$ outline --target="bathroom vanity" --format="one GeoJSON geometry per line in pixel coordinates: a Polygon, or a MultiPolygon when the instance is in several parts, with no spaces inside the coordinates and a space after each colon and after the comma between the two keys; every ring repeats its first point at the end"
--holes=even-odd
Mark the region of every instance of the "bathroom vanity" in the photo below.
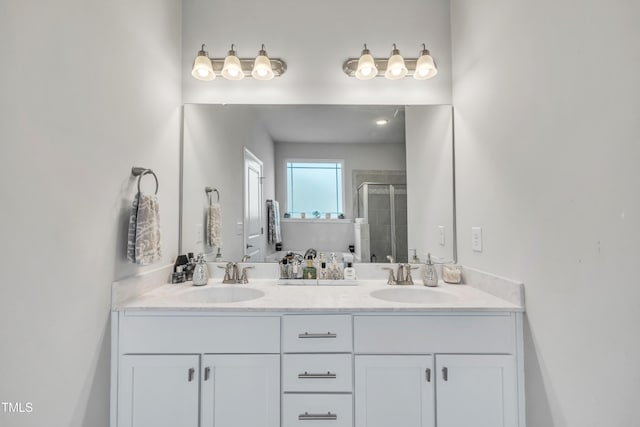
{"type": "Polygon", "coordinates": [[[173,426],[233,426],[277,427],[306,426],[407,427],[450,426],[525,427],[522,347],[522,295],[517,286],[510,291],[512,298],[502,299],[470,285],[445,285],[431,290],[422,286],[391,287],[383,281],[363,280],[356,286],[281,286],[273,280],[256,280],[248,285],[223,285],[213,281],[201,290],[188,285],[164,285],[114,304],[112,320],[112,427],[173,426]]]}

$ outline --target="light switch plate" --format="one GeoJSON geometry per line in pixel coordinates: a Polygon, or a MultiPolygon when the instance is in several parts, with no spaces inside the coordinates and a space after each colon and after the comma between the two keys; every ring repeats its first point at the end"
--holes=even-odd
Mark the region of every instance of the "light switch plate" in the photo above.
{"type": "Polygon", "coordinates": [[[445,226],[438,226],[439,236],[439,242],[440,246],[445,246],[445,226]]]}
{"type": "Polygon", "coordinates": [[[472,243],[472,250],[476,252],[482,252],[483,250],[483,245],[482,228],[480,227],[472,227],[471,229],[472,243]]]}

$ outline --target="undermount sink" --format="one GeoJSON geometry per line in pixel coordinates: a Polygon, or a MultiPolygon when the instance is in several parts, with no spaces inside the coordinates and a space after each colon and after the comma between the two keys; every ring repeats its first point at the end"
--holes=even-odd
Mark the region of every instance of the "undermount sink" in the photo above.
{"type": "Polygon", "coordinates": [[[192,291],[183,295],[182,298],[185,302],[199,303],[230,303],[246,301],[257,299],[263,297],[265,293],[257,289],[242,287],[242,285],[237,285],[232,287],[209,287],[202,289],[195,289],[192,291]]]}
{"type": "Polygon", "coordinates": [[[419,286],[410,288],[393,288],[377,290],[370,293],[371,296],[375,298],[387,301],[405,303],[433,304],[453,302],[457,300],[457,297],[438,290],[419,286]]]}

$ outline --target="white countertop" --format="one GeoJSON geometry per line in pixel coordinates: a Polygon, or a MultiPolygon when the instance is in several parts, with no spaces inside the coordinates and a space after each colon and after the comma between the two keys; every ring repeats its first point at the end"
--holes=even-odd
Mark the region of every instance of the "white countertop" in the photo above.
{"type": "MultiPolygon", "coordinates": [[[[220,283],[220,278],[210,279],[208,285],[196,287],[190,282],[179,284],[164,284],[140,295],[115,303],[111,309],[116,311],[143,310],[230,311],[273,312],[346,312],[459,311],[489,311],[520,312],[524,311],[523,305],[513,303],[468,285],[453,285],[440,282],[440,287],[428,288],[419,283],[412,285],[388,285],[382,280],[360,280],[356,286],[302,286],[278,285],[276,280],[268,279],[252,279],[249,284],[227,285],[220,283]],[[261,298],[237,302],[206,302],[206,290],[214,288],[248,288],[260,291],[265,294],[261,298]],[[370,296],[375,290],[400,289],[415,293],[416,299],[424,298],[424,302],[392,302],[370,296]]],[[[410,301],[414,294],[408,294],[410,301]]]]}

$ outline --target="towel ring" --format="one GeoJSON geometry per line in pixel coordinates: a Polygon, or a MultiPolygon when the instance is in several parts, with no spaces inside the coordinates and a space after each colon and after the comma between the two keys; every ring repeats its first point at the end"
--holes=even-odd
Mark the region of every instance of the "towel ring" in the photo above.
{"type": "Polygon", "coordinates": [[[209,186],[205,187],[205,191],[209,199],[209,203],[211,204],[211,192],[216,192],[217,196],[217,200],[218,204],[220,200],[220,195],[218,190],[216,188],[208,187],[209,186]]]}
{"type": "Polygon", "coordinates": [[[140,186],[142,177],[147,174],[150,174],[154,176],[156,187],[155,194],[157,195],[159,188],[159,184],[158,179],[156,175],[153,170],[145,168],[139,167],[132,167],[132,175],[138,177],[138,184],[137,182],[138,193],[141,193],[141,189],[140,186]]]}

